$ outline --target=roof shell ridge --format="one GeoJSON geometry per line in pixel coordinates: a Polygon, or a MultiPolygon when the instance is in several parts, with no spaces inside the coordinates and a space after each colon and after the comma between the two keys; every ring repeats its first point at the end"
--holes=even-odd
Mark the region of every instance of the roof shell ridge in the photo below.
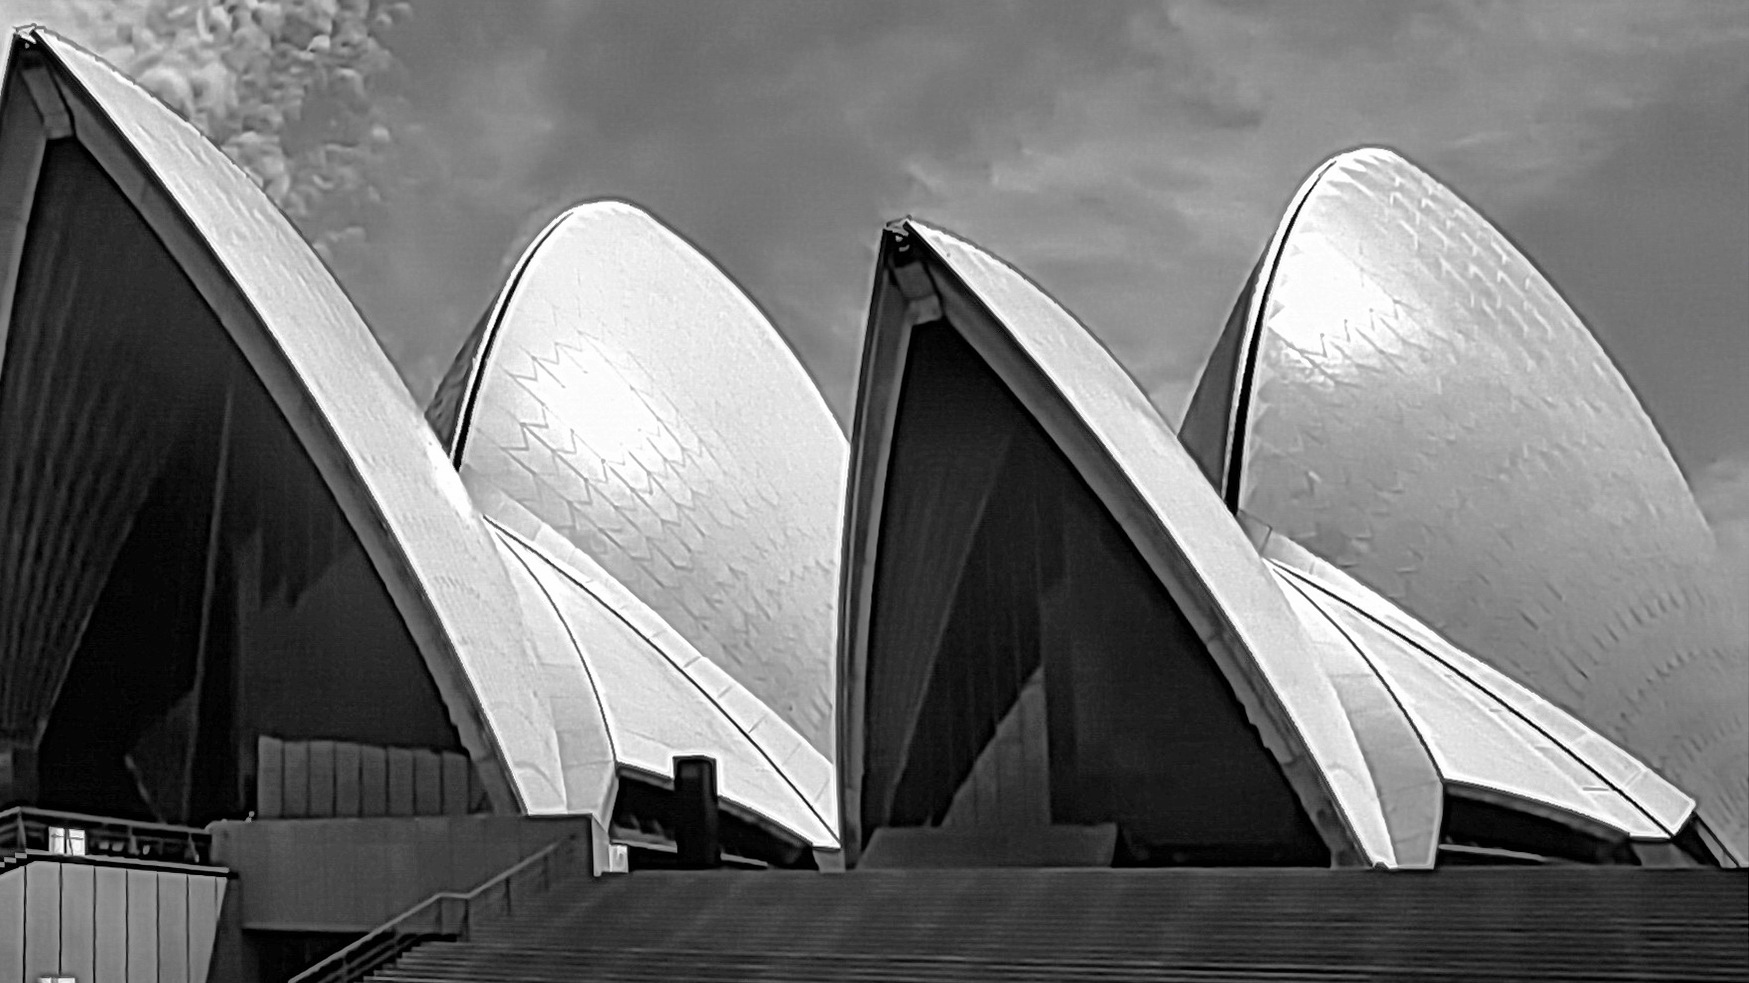
{"type": "Polygon", "coordinates": [[[1385,597],[1364,587],[1340,569],[1314,555],[1275,531],[1267,538],[1271,552],[1284,555],[1277,564],[1359,616],[1401,639],[1411,650],[1447,669],[1473,696],[1508,713],[1544,737],[1567,758],[1609,786],[1649,820],[1673,835],[1694,811],[1694,800],[1645,764],[1566,711],[1448,641],[1385,597]]]}
{"type": "MultiPolygon", "coordinates": [[[[634,593],[587,554],[506,496],[496,496],[487,506],[492,513],[507,508],[522,513],[513,524],[487,518],[497,528],[619,619],[676,673],[717,710],[770,765],[775,773],[799,796],[820,823],[835,834],[837,827],[829,808],[823,809],[815,794],[801,788],[791,770],[797,754],[830,771],[831,764],[788,723],[702,653],[634,593]],[[776,728],[794,747],[780,758],[769,746],[770,740],[762,735],[776,728]],[[757,719],[748,720],[747,703],[761,710],[757,719]],[[533,536],[521,530],[524,526],[536,528],[533,536]]],[[[587,663],[592,657],[585,640],[577,638],[578,656],[587,663]]],[[[604,711],[612,721],[614,711],[606,705],[612,696],[601,695],[604,711]]]]}

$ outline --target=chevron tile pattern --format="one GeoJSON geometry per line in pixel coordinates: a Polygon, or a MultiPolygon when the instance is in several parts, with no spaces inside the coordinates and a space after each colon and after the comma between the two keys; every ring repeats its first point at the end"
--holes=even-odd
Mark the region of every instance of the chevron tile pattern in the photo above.
{"type": "MultiPolygon", "coordinates": [[[[476,358],[473,404],[455,425],[464,479],[490,483],[575,545],[823,752],[831,750],[838,558],[846,448],[830,412],[768,321],[734,285],[691,246],[633,206],[609,202],[578,207],[557,221],[529,255],[482,340],[465,345],[462,358],[476,358]]],[[[430,413],[440,427],[455,413],[454,371],[430,413]]]]}

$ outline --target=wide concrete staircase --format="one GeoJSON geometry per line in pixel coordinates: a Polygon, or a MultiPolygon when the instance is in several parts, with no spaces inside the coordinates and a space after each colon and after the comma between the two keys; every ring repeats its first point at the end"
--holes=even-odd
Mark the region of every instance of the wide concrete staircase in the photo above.
{"type": "Polygon", "coordinates": [[[1303,870],[1006,870],[705,873],[649,872],[562,884],[507,919],[481,925],[466,941],[428,941],[370,978],[381,982],[502,981],[553,983],[588,980],[947,981],[1284,981],[1749,980],[1749,873],[1740,870],[1528,869],[1449,869],[1415,874],[1303,870]]]}

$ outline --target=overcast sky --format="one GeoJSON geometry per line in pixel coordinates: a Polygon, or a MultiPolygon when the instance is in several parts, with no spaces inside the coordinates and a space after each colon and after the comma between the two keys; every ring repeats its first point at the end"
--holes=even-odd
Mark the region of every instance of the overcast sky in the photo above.
{"type": "Polygon", "coordinates": [[[580,199],[623,196],[652,210],[707,249],[773,316],[842,416],[848,405],[877,237],[883,222],[910,212],[963,233],[1025,269],[1099,334],[1174,420],[1241,282],[1300,180],[1328,155],[1364,142],[1395,146],[1481,208],[1529,253],[1587,320],[1657,422],[1727,545],[1749,557],[1749,2],[1582,1],[1540,2],[1113,2],[1109,0],[879,2],[816,0],[548,2],[428,0],[383,38],[402,66],[398,143],[416,148],[433,179],[398,197],[366,229],[375,261],[338,273],[415,392],[423,399],[523,245],[555,212],[580,199]]]}
{"type": "Polygon", "coordinates": [[[406,203],[376,235],[396,275],[352,288],[417,390],[428,385],[497,285],[504,262],[560,207],[576,199],[620,195],[652,209],[702,245],[770,311],[842,415],[848,405],[878,231],[884,221],[911,212],[966,234],[1028,271],[1100,335],[1174,420],[1247,271],[1302,177],[1330,154],[1364,142],[1395,146],[1479,206],[1525,249],[1581,312],[1649,409],[1724,535],[1749,548],[1749,3],[1580,0],[1538,3],[1289,2],[762,2],[426,3],[388,40],[406,68],[411,106],[458,179],[441,199],[406,203]]]}

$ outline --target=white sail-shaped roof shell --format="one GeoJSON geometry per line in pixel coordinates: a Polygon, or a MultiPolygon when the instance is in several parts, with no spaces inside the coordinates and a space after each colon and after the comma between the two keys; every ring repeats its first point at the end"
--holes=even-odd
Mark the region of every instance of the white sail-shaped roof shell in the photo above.
{"type": "Polygon", "coordinates": [[[69,126],[134,204],[214,311],[315,462],[396,605],[497,808],[532,813],[589,813],[607,821],[624,767],[660,780],[670,774],[674,754],[705,753],[720,759],[722,795],[731,810],[818,847],[835,848],[834,789],[828,760],[583,553],[490,485],[481,492],[488,520],[351,304],[288,222],[238,169],[195,130],[109,66],[49,32],[26,31],[19,38],[49,56],[41,69],[65,72],[23,98],[56,101],[41,112],[53,118],[29,133],[39,141],[69,126]]]}
{"type": "Polygon", "coordinates": [[[1186,415],[1180,437],[1228,501],[1341,568],[1439,633],[1650,763],[1695,796],[1713,828],[1741,854],[1749,839],[1749,603],[1731,595],[1709,530],[1668,450],[1627,384],[1576,314],[1526,257],[1481,215],[1428,175],[1390,151],[1368,149],[1338,156],[1313,175],[1296,196],[1221,336],[1186,415]]]}
{"type": "Polygon", "coordinates": [[[29,89],[39,117],[33,134],[7,133],[8,153],[30,153],[29,140],[75,136],[122,190],[209,305],[327,483],[404,621],[496,808],[534,813],[592,811],[601,804],[595,795],[569,796],[563,760],[593,752],[567,748],[554,712],[566,699],[587,697],[580,673],[546,673],[531,638],[506,618],[520,603],[491,534],[387,359],[333,278],[263,192],[194,128],[103,61],[49,31],[29,27],[16,34],[11,59],[22,50],[42,54],[29,89]]]}
{"type": "Polygon", "coordinates": [[[690,244],[634,205],[607,201],[577,206],[556,219],[531,246],[438,391],[430,413],[470,488],[484,501],[500,492],[589,557],[703,654],[826,754],[831,748],[835,610],[846,448],[844,438],[815,387],[765,316],[721,271],[690,244]]]}
{"type": "MultiPolygon", "coordinates": [[[[1455,646],[1343,572],[1247,517],[1247,524],[1275,576],[1309,625],[1340,640],[1338,645],[1372,672],[1446,784],[1456,792],[1544,817],[1608,839],[1668,840],[1676,835],[1694,814],[1694,800],[1635,758],[1565,712],[1455,646]]],[[[1338,663],[1321,649],[1319,660],[1334,670],[1338,663]]]]}
{"type": "Polygon", "coordinates": [[[918,281],[918,296],[876,296],[857,419],[871,431],[858,434],[846,552],[845,610],[840,778],[845,843],[856,843],[861,812],[863,680],[874,545],[884,465],[882,459],[908,326],[946,315],[1039,422],[1092,487],[1191,621],[1340,865],[1398,866],[1391,831],[1356,734],[1328,678],[1302,655],[1311,642],[1266,567],[1140,388],[1074,317],[1015,269],[958,236],[910,219],[897,228],[927,249],[928,277],[918,281]]]}

